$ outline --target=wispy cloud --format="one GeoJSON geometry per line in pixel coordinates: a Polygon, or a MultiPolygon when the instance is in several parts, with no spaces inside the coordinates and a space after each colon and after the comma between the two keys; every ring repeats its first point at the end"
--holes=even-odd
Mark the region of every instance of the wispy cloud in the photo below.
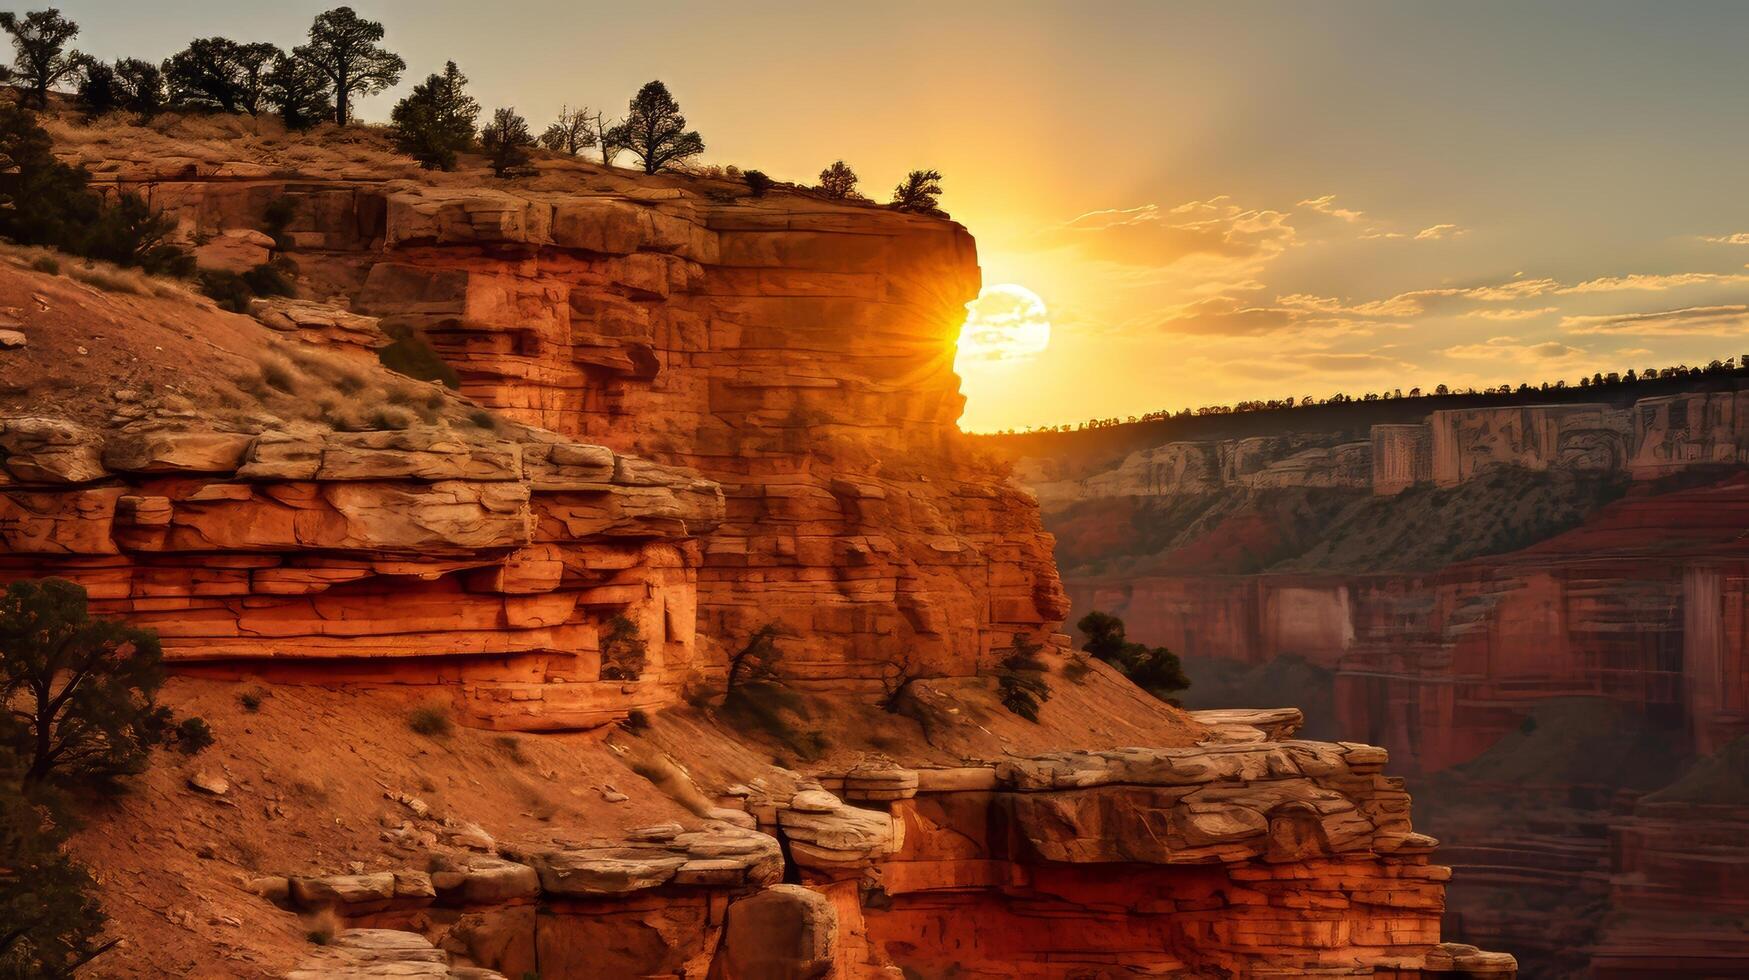
{"type": "Polygon", "coordinates": [[[1742,245],[1749,245],[1749,232],[1738,232],[1719,236],[1702,236],[1703,241],[1715,244],[1742,245]]]}
{"type": "Polygon", "coordinates": [[[1737,304],[1683,308],[1649,312],[1595,315],[1565,316],[1560,325],[1568,332],[1581,335],[1694,336],[1742,336],[1749,328],[1749,306],[1737,304]]]}
{"type": "Polygon", "coordinates": [[[1558,291],[1564,294],[1579,294],[1624,291],[1663,291],[1697,285],[1729,285],[1749,283],[1749,275],[1732,273],[1728,274],[1695,272],[1662,274],[1636,274],[1601,277],[1564,287],[1558,291]]]}
{"type": "Polygon", "coordinates": [[[1424,228],[1415,234],[1414,239],[1420,241],[1439,240],[1458,237],[1467,233],[1467,229],[1453,223],[1441,223],[1424,228]]]}
{"type": "Polygon", "coordinates": [[[1456,345],[1440,350],[1440,354],[1462,360],[1521,361],[1559,362],[1588,357],[1589,353],[1583,349],[1555,341],[1525,342],[1514,336],[1498,336],[1481,343],[1456,345]]]}
{"type": "Polygon", "coordinates": [[[1519,321],[1539,318],[1559,311],[1559,307],[1547,306],[1535,308],[1482,308],[1469,311],[1463,314],[1466,318],[1475,318],[1493,321],[1519,321]]]}
{"type": "Polygon", "coordinates": [[[1350,223],[1359,221],[1366,216],[1362,211],[1339,207],[1335,205],[1335,194],[1328,194],[1322,196],[1299,201],[1296,206],[1350,223]]]}

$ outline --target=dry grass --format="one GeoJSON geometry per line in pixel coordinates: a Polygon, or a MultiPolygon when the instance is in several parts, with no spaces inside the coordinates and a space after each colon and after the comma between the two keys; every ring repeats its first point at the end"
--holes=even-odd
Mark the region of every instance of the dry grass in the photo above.
{"type": "Polygon", "coordinates": [[[452,732],[453,726],[448,708],[437,704],[426,704],[413,709],[408,716],[408,727],[416,733],[430,737],[447,736],[452,732]]]}
{"type": "Polygon", "coordinates": [[[669,757],[648,746],[638,746],[631,749],[626,763],[632,771],[652,783],[670,798],[698,816],[705,816],[715,807],[695,785],[688,774],[669,757]]]}
{"type": "Polygon", "coordinates": [[[304,916],[303,921],[306,937],[312,944],[324,946],[331,944],[334,940],[346,927],[344,920],[331,909],[322,909],[304,916]]]}

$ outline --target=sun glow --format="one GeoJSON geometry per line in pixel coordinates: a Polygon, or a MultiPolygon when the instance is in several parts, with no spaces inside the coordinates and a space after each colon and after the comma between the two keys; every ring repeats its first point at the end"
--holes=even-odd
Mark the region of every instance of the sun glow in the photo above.
{"type": "Polygon", "coordinates": [[[1051,327],[1044,301],[1029,289],[1015,284],[998,284],[985,287],[978,298],[967,305],[968,315],[958,341],[957,366],[963,375],[965,367],[980,362],[996,362],[1022,360],[1038,355],[1049,346],[1051,327]]]}

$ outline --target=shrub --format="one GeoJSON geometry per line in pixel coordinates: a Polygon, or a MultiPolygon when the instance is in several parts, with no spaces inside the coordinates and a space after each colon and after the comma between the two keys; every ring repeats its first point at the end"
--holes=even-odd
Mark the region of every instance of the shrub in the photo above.
{"type": "Polygon", "coordinates": [[[529,149],[536,144],[528,128],[526,120],[515,112],[514,108],[500,108],[495,111],[493,121],[481,131],[481,142],[495,176],[503,179],[530,175],[536,172],[529,165],[529,149]]]}
{"type": "Polygon", "coordinates": [[[385,324],[382,331],[392,339],[390,343],[378,349],[377,354],[380,363],[391,370],[417,380],[437,381],[452,389],[459,388],[459,375],[448,365],[413,327],[403,324],[385,324]]]}
{"type": "Polygon", "coordinates": [[[0,716],[0,740],[25,763],[24,783],[39,784],[52,776],[60,780],[98,782],[143,770],[151,749],[166,739],[172,713],[155,700],[164,679],[157,636],[112,620],[90,618],[85,588],[61,578],[13,581],[0,599],[0,702],[16,709],[0,716]]]}
{"type": "Polygon", "coordinates": [[[425,705],[416,708],[408,714],[408,727],[416,733],[430,737],[447,736],[452,730],[452,723],[447,709],[440,705],[425,705]]]}
{"type": "Polygon", "coordinates": [[[1124,623],[1120,618],[1098,611],[1093,611],[1082,617],[1075,625],[1086,638],[1081,650],[1115,667],[1134,683],[1158,699],[1170,702],[1174,694],[1190,687],[1190,681],[1184,673],[1178,657],[1165,647],[1150,648],[1143,644],[1127,640],[1124,623]]]}
{"type": "Polygon", "coordinates": [[[496,417],[490,412],[483,409],[471,411],[468,417],[470,423],[478,428],[494,432],[498,427],[499,423],[496,417]]]}
{"type": "Polygon", "coordinates": [[[647,661],[647,645],[636,623],[621,613],[613,617],[608,624],[608,629],[600,641],[601,657],[600,680],[634,681],[640,678],[647,661]]]}
{"type": "Polygon", "coordinates": [[[250,269],[241,275],[242,280],[254,295],[265,297],[273,296],[288,297],[295,295],[295,288],[289,276],[296,268],[289,260],[281,259],[273,262],[260,264],[250,269]]]}
{"type": "Polygon", "coordinates": [[[748,170],[743,173],[743,178],[753,197],[758,198],[764,197],[772,187],[775,182],[763,172],[758,170],[748,170]]]}
{"type": "Polygon", "coordinates": [[[200,717],[190,717],[182,721],[177,727],[175,734],[175,746],[185,754],[192,755],[197,754],[214,744],[215,738],[209,725],[200,717]]]}
{"type": "Polygon", "coordinates": [[[939,198],[942,193],[940,172],[933,170],[914,170],[897,186],[890,206],[897,210],[945,217],[945,213],[939,207],[939,198]]]}
{"type": "Polygon", "coordinates": [[[857,175],[842,159],[825,168],[820,172],[818,189],[828,197],[839,199],[856,197],[855,189],[858,179],[857,175]]]}
{"type": "Polygon", "coordinates": [[[238,273],[221,270],[201,270],[196,277],[200,292],[214,300],[220,308],[237,313],[247,313],[254,294],[247,281],[238,273]]]}
{"type": "Polygon", "coordinates": [[[768,623],[755,630],[741,650],[731,656],[727,690],[723,703],[724,715],[742,727],[764,732],[790,748],[798,756],[807,760],[818,758],[827,746],[823,734],[816,730],[802,731],[795,720],[809,717],[806,702],[784,683],[778,667],[782,653],[775,641],[786,634],[774,623],[768,623]]]}
{"type": "Polygon", "coordinates": [[[511,735],[501,735],[494,738],[494,744],[512,761],[520,765],[526,765],[530,760],[522,753],[520,739],[511,735]]]}
{"type": "Polygon", "coordinates": [[[245,711],[252,713],[259,711],[264,698],[264,693],[257,688],[240,693],[238,700],[245,711]]]}
{"type": "Polygon", "coordinates": [[[286,232],[297,213],[297,203],[295,199],[285,196],[279,196],[270,201],[264,208],[263,223],[265,232],[273,238],[275,249],[283,251],[291,246],[286,232]]]}
{"type": "Polygon", "coordinates": [[[1010,651],[1001,661],[997,672],[999,697],[1003,705],[1011,712],[1036,723],[1041,704],[1051,697],[1049,686],[1045,679],[1046,664],[1037,656],[1042,646],[1020,634],[1015,634],[1011,642],[1010,651]]]}
{"type": "Polygon", "coordinates": [[[647,713],[641,709],[631,709],[622,723],[622,727],[628,732],[634,734],[642,733],[650,728],[650,721],[647,713]]]}
{"type": "Polygon", "coordinates": [[[57,276],[61,271],[60,261],[48,256],[41,256],[30,262],[30,268],[38,272],[57,276]]]}

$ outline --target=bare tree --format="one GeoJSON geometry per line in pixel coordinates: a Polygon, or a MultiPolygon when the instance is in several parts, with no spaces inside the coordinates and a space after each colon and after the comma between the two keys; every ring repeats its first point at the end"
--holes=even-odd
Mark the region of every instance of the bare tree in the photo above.
{"type": "MultiPolygon", "coordinates": [[[[575,111],[563,106],[556,122],[549,125],[540,137],[541,146],[553,151],[576,155],[584,149],[597,145],[598,137],[591,123],[591,114],[586,106],[575,111]]],[[[592,114],[599,121],[600,113],[592,114]]]]}

